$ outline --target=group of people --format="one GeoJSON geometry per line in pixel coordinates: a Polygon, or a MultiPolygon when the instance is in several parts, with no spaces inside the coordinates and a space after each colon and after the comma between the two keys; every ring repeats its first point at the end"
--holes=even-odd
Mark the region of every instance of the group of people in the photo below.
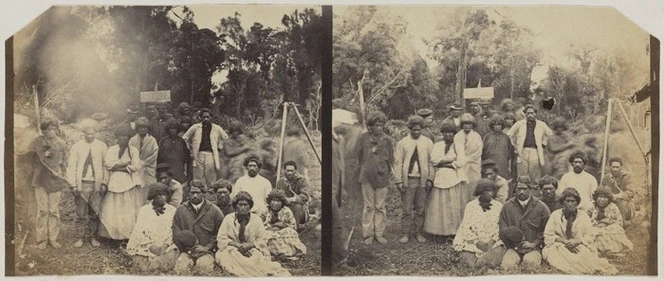
{"type": "Polygon", "coordinates": [[[264,159],[251,151],[240,122],[232,122],[228,133],[219,125],[212,123],[212,113],[204,108],[194,113],[196,123],[188,123],[191,110],[185,102],[178,107],[179,120],[171,115],[160,114],[153,106],[147,106],[147,117],[139,117],[137,107],[127,109],[128,118],[113,128],[114,140],[99,138],[100,113],[93,116],[98,122],[85,122],[81,129],[84,136],[70,147],[57,135],[59,120],[44,117],[39,126],[43,133],[32,142],[30,151],[35,152],[30,184],[35,190],[37,210],[36,231],[37,248],[44,249],[49,245],[59,249],[59,203],[63,192],[68,190],[73,193],[76,206],[76,241],[73,246],[80,249],[88,241],[92,247],[100,247],[99,237],[119,241],[133,260],[136,268],[145,273],[165,272],[211,274],[216,265],[229,273],[238,276],[288,276],[289,272],[277,261],[300,259],[308,250],[298,237],[309,219],[309,180],[299,173],[303,149],[284,156],[283,175],[276,183],[263,176],[276,174],[272,166],[265,172],[264,159]],[[229,163],[242,157],[243,170],[232,172],[229,163]],[[113,140],[116,144],[108,147],[113,140]]]}
{"type": "Polygon", "coordinates": [[[538,268],[544,259],[553,268],[567,273],[580,274],[614,274],[618,270],[604,258],[624,255],[633,249],[632,243],[625,234],[623,226],[634,217],[630,179],[622,170],[623,161],[619,158],[609,158],[610,173],[598,183],[598,179],[584,170],[590,159],[584,151],[576,150],[569,155],[565,166],[557,168],[568,170],[557,178],[550,162],[556,154],[572,146],[558,140],[566,137],[563,124],[556,124],[553,132],[546,123],[537,119],[537,108],[529,103],[516,110],[512,101],[503,101],[499,113],[487,118],[478,102],[471,102],[469,113],[462,113],[463,108],[457,102],[450,107],[451,115],[440,122],[435,121],[431,109],[422,109],[407,119],[408,135],[397,142],[385,132],[387,117],[381,111],[370,113],[366,119],[367,131],[358,138],[355,147],[360,169],[360,180],[364,204],[362,219],[362,234],[364,244],[386,244],[385,229],[387,220],[386,203],[392,178],[401,197],[402,206],[400,243],[408,243],[412,238],[421,243],[428,241],[424,233],[443,237],[452,244],[462,262],[470,266],[500,266],[506,269],[521,265],[538,268]]]}

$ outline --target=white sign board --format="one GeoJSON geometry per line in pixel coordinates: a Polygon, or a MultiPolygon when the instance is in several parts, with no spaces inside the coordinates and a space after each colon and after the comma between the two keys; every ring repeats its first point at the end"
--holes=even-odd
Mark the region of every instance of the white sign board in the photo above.
{"type": "Polygon", "coordinates": [[[166,91],[153,91],[141,92],[140,95],[140,103],[158,102],[171,101],[170,89],[166,91]]]}
{"type": "Polygon", "coordinates": [[[492,87],[483,87],[479,88],[465,88],[463,93],[464,99],[490,99],[494,98],[494,88],[492,87]]]}

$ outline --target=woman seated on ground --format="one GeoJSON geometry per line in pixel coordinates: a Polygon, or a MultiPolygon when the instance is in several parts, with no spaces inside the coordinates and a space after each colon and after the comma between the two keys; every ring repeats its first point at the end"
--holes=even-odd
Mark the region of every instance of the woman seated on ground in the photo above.
{"type": "Polygon", "coordinates": [[[271,256],[266,244],[268,235],[261,217],[250,212],[254,204],[253,200],[250,194],[244,191],[240,191],[233,199],[233,205],[235,212],[225,216],[220,228],[217,236],[218,250],[215,256],[215,260],[223,270],[233,275],[240,277],[281,276],[290,276],[290,273],[277,262],[271,261],[271,256]]]}
{"type": "Polygon", "coordinates": [[[599,187],[593,194],[594,205],[589,208],[588,213],[595,228],[596,234],[594,242],[599,253],[608,256],[624,256],[625,252],[630,252],[633,248],[633,244],[627,237],[623,228],[623,222],[621,212],[617,205],[613,203],[613,194],[610,189],[603,187],[599,187]]]}
{"type": "Polygon", "coordinates": [[[265,222],[267,233],[267,247],[271,254],[278,260],[284,259],[297,260],[301,256],[306,254],[306,246],[300,240],[296,230],[297,226],[296,220],[291,210],[285,206],[287,202],[286,197],[283,191],[275,189],[268,194],[267,199],[269,206],[269,210],[265,222]]]}
{"type": "Polygon", "coordinates": [[[147,197],[148,203],[139,209],[137,221],[127,245],[127,253],[132,256],[134,267],[143,273],[166,272],[172,269],[179,254],[172,237],[172,230],[173,220],[176,209],[174,206],[166,203],[169,193],[168,187],[161,183],[154,183],[147,187],[150,190],[147,197]]]}
{"type": "Polygon", "coordinates": [[[488,179],[482,179],[478,182],[473,195],[478,197],[466,205],[464,216],[453,242],[453,247],[457,251],[462,262],[469,266],[484,265],[495,266],[499,266],[506,251],[499,237],[499,218],[502,207],[502,204],[493,198],[497,188],[496,183],[488,179]]]}
{"type": "Polygon", "coordinates": [[[605,259],[599,258],[594,245],[595,231],[589,216],[584,212],[577,209],[581,199],[579,193],[573,188],[567,188],[563,192],[560,198],[563,208],[555,211],[551,214],[544,231],[544,239],[545,247],[542,252],[544,258],[552,268],[571,274],[615,274],[619,271],[605,259]]]}

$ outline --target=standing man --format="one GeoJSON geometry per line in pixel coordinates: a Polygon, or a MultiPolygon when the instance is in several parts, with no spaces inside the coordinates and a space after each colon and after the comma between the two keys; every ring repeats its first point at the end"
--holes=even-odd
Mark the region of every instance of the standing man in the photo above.
{"type": "Polygon", "coordinates": [[[368,115],[367,124],[369,131],[362,134],[356,142],[356,151],[360,168],[360,182],[362,187],[362,191],[364,206],[362,217],[362,231],[365,244],[373,244],[374,237],[380,244],[386,244],[387,240],[383,236],[386,224],[387,214],[385,207],[385,201],[387,199],[390,181],[391,169],[394,165],[394,140],[384,132],[384,127],[387,117],[381,112],[374,112],[368,115]]]}
{"type": "Polygon", "coordinates": [[[266,200],[268,195],[272,189],[271,183],[265,178],[258,173],[263,164],[260,157],[254,154],[249,154],[244,161],[244,165],[247,172],[246,174],[238,179],[234,185],[233,192],[230,197],[234,198],[239,192],[244,191],[250,194],[255,201],[251,210],[251,212],[260,216],[266,215],[268,210],[266,200]]]}
{"type": "Polygon", "coordinates": [[[67,178],[74,196],[77,217],[76,224],[77,228],[76,232],[77,240],[73,246],[79,248],[83,246],[84,240],[88,240],[94,248],[99,247],[100,243],[96,240],[99,224],[99,213],[101,202],[101,198],[108,188],[109,173],[105,166],[105,158],[108,148],[106,144],[95,138],[96,132],[95,127],[89,126],[83,128],[84,139],[77,142],[71,148],[68,161],[67,178]]]}
{"type": "Polygon", "coordinates": [[[60,228],[59,224],[60,220],[59,207],[62,191],[68,184],[66,180],[67,152],[65,141],[57,136],[56,132],[59,126],[58,120],[53,118],[44,118],[39,125],[43,135],[38,137],[31,142],[29,152],[36,154],[36,159],[33,160],[34,165],[31,172],[32,176],[31,186],[35,189],[35,194],[37,206],[37,217],[35,227],[35,236],[39,250],[45,250],[48,243],[55,248],[61,248],[61,244],[57,242],[60,228]]]}
{"type": "Polygon", "coordinates": [[[423,126],[422,135],[427,137],[435,143],[438,141],[442,140],[442,135],[440,134],[438,126],[433,117],[433,111],[427,107],[422,109],[418,109],[416,113],[424,119],[423,126]]]}
{"type": "Polygon", "coordinates": [[[188,144],[192,151],[193,159],[193,178],[203,180],[207,186],[211,186],[217,179],[217,172],[221,167],[218,149],[219,145],[223,140],[228,139],[228,135],[221,126],[212,123],[212,115],[206,107],[201,110],[201,122],[193,125],[189,129],[182,137],[188,144]]]}
{"type": "Polygon", "coordinates": [[[523,111],[526,115],[526,119],[518,121],[511,127],[507,134],[515,143],[517,153],[516,158],[518,176],[526,175],[531,178],[540,178],[545,164],[543,143],[545,138],[553,135],[552,130],[542,121],[536,119],[537,109],[529,104],[524,107],[523,111]]]}
{"type": "Polygon", "coordinates": [[[398,142],[395,152],[394,160],[395,162],[394,168],[396,181],[396,187],[401,193],[403,211],[401,220],[402,224],[403,237],[398,241],[401,243],[408,243],[410,235],[414,235],[417,241],[421,243],[426,242],[426,240],[422,233],[424,218],[424,212],[426,201],[428,191],[433,187],[433,181],[435,174],[433,166],[430,160],[431,152],[433,148],[433,144],[430,139],[421,135],[423,119],[422,117],[415,115],[408,118],[408,126],[410,134],[398,142]]]}
{"type": "Polygon", "coordinates": [[[165,125],[167,135],[158,140],[158,146],[159,148],[157,162],[159,164],[165,164],[168,166],[173,178],[181,183],[187,183],[188,174],[192,173],[190,169],[191,159],[191,154],[186,142],[178,135],[180,124],[174,119],[169,119],[165,125]]]}
{"type": "Polygon", "coordinates": [[[559,183],[558,195],[561,195],[562,191],[568,188],[575,188],[582,200],[577,207],[585,212],[593,205],[593,200],[592,195],[599,186],[595,177],[585,171],[585,166],[588,161],[587,155],[584,152],[576,150],[569,158],[569,162],[572,166],[573,170],[563,175],[559,183]]]}
{"type": "Polygon", "coordinates": [[[635,214],[635,208],[632,202],[634,195],[633,191],[631,189],[632,182],[630,174],[623,173],[622,166],[623,168],[623,160],[618,157],[609,158],[610,173],[603,178],[600,184],[609,188],[613,194],[614,202],[619,208],[623,219],[623,226],[629,225],[635,214]]]}
{"type": "Polygon", "coordinates": [[[483,138],[490,130],[486,120],[484,119],[484,115],[482,111],[482,108],[480,103],[476,101],[474,101],[470,103],[470,111],[474,118],[475,118],[476,128],[475,126],[475,131],[483,138]]]}
{"type": "Polygon", "coordinates": [[[461,121],[460,117],[463,109],[459,103],[455,102],[450,107],[450,116],[447,117],[443,122],[447,121],[452,122],[455,124],[457,132],[461,130],[461,121]]]}
{"type": "Polygon", "coordinates": [[[139,117],[136,122],[137,134],[132,137],[129,141],[129,145],[138,149],[141,162],[141,166],[139,174],[142,178],[142,187],[156,182],[156,171],[158,152],[159,149],[157,141],[149,132],[150,127],[149,120],[145,117],[139,117]]]}
{"type": "Polygon", "coordinates": [[[139,115],[139,110],[137,106],[133,105],[126,110],[127,116],[126,114],[126,119],[119,124],[119,126],[123,126],[128,128],[135,134],[137,133],[136,120],[138,119],[139,115]]]}
{"type": "Polygon", "coordinates": [[[521,264],[528,268],[535,269],[540,267],[542,260],[541,250],[544,245],[544,239],[543,232],[551,212],[544,203],[531,195],[530,186],[530,180],[526,177],[520,177],[516,187],[515,196],[507,201],[502,208],[499,220],[500,238],[507,244],[514,244],[509,247],[502,260],[501,267],[505,269],[514,268],[521,264]],[[512,241],[508,243],[511,231],[514,227],[518,228],[524,237],[521,241],[512,241]]]}
{"type": "Polygon", "coordinates": [[[307,179],[300,175],[297,171],[298,167],[295,161],[290,160],[284,163],[283,167],[284,171],[284,177],[280,178],[276,185],[276,189],[282,190],[286,196],[287,204],[286,206],[291,209],[297,223],[297,230],[299,231],[304,229],[309,217],[309,213],[308,209],[310,196],[309,195],[309,183],[307,179]]]}
{"type": "Polygon", "coordinates": [[[189,201],[177,208],[173,221],[173,235],[174,241],[181,253],[176,262],[175,268],[176,274],[186,274],[192,271],[205,275],[211,273],[214,269],[214,256],[217,246],[217,242],[216,238],[224,216],[217,206],[203,198],[205,190],[195,185],[191,185],[189,192],[189,201]],[[189,243],[189,241],[184,241],[185,233],[191,231],[195,236],[197,243],[189,243]],[[187,247],[187,244],[196,244],[191,248],[187,247]]]}
{"type": "Polygon", "coordinates": [[[308,153],[310,146],[301,140],[301,132],[299,128],[295,127],[287,130],[286,135],[283,146],[283,157],[284,163],[287,161],[294,161],[297,165],[301,175],[308,179],[309,179],[308,170],[310,166],[308,159],[308,153]]]}

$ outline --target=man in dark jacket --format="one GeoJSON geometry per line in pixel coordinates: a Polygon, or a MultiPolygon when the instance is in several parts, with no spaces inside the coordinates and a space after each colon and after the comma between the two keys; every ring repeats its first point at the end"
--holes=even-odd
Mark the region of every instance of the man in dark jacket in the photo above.
{"type": "Polygon", "coordinates": [[[544,243],[543,233],[550,214],[548,207],[538,199],[532,196],[529,182],[520,177],[515,190],[515,196],[506,202],[502,208],[499,220],[499,228],[502,233],[510,227],[516,227],[520,229],[524,236],[522,241],[514,247],[508,249],[502,260],[501,267],[506,269],[516,267],[522,263],[525,267],[537,268],[541,265],[542,259],[541,250],[544,243]]]}
{"type": "Polygon", "coordinates": [[[224,215],[215,204],[204,199],[204,194],[205,190],[197,185],[192,185],[189,190],[189,201],[179,207],[176,212],[173,221],[173,232],[174,242],[179,249],[181,253],[176,262],[175,269],[176,273],[181,274],[193,272],[197,272],[204,275],[211,273],[214,269],[214,254],[217,248],[216,237],[224,217],[224,215]],[[194,247],[186,247],[184,242],[178,239],[183,231],[190,231],[194,233],[198,242],[194,247]]]}

